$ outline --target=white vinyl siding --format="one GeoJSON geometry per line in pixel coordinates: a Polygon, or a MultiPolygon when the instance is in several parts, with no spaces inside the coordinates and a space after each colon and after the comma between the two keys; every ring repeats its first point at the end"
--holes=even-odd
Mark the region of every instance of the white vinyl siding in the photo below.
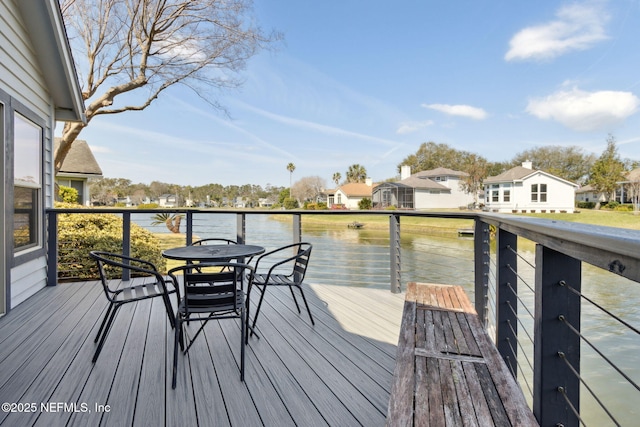
{"type": "MultiPolygon", "coordinates": [[[[44,207],[51,207],[53,202],[53,169],[52,165],[53,117],[54,112],[53,103],[43,77],[43,73],[18,9],[14,0],[0,0],[0,90],[6,94],[11,102],[4,108],[10,108],[43,125],[43,139],[44,151],[41,155],[44,162],[44,168],[42,178],[43,204],[40,208],[43,215],[44,207]]],[[[4,254],[8,266],[13,266],[10,271],[10,291],[12,307],[46,285],[46,262],[42,248],[33,258],[17,256],[14,260],[12,252],[4,254]]],[[[5,233],[10,236],[12,224],[4,223],[5,233]]],[[[9,141],[3,136],[5,152],[14,141],[9,141]]],[[[4,191],[14,186],[4,182],[4,191]]],[[[13,206],[13,200],[6,200],[7,206],[13,206]]],[[[5,194],[7,198],[13,194],[5,194]]]]}

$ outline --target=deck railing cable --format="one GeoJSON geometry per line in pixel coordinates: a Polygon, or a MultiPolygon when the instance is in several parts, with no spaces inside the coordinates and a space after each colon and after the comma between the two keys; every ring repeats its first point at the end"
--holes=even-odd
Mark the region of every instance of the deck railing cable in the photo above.
{"type": "MultiPolygon", "coordinates": [[[[571,364],[567,359],[564,352],[558,352],[558,356],[564,361],[566,365],[571,371],[580,381],[583,386],[588,390],[591,395],[614,423],[618,426],[622,425],[615,419],[615,418],[605,405],[584,379],[571,364]]],[[[567,397],[563,392],[563,396],[567,397]]]]}

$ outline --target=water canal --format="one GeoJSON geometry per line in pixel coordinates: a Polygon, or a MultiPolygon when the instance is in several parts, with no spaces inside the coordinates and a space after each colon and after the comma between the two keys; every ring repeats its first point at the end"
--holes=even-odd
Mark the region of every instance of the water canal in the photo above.
{"type": "MultiPolygon", "coordinates": [[[[389,289],[390,260],[388,231],[346,228],[303,223],[303,240],[313,243],[314,247],[307,277],[308,282],[312,283],[389,289]]],[[[458,284],[463,286],[473,302],[474,265],[473,260],[473,238],[409,233],[401,233],[402,283],[413,281],[458,284]]],[[[582,359],[581,372],[585,382],[614,416],[620,426],[636,426],[640,417],[640,393],[602,359],[593,348],[584,342],[581,347],[582,359]]],[[[582,333],[591,343],[634,381],[640,383],[640,337],[592,305],[585,302],[582,317],[582,333]]],[[[640,329],[640,284],[625,279],[585,264],[583,268],[582,293],[635,327],[640,329]]],[[[524,391],[529,398],[533,387],[531,377],[533,323],[532,319],[534,296],[531,290],[534,286],[534,244],[520,240],[518,252],[523,261],[517,264],[520,278],[519,291],[522,302],[519,312],[521,328],[528,332],[521,334],[520,351],[529,355],[521,361],[518,376],[524,391]]],[[[268,215],[248,215],[246,225],[246,242],[265,246],[269,250],[292,242],[292,223],[272,220],[268,215]]],[[[236,216],[232,214],[194,215],[194,234],[199,237],[220,237],[236,239],[236,216]]],[[[583,386],[581,406],[581,413],[586,426],[602,426],[615,425],[583,386]]],[[[132,220],[154,232],[168,232],[164,225],[150,225],[151,221],[141,216],[132,220]]]]}

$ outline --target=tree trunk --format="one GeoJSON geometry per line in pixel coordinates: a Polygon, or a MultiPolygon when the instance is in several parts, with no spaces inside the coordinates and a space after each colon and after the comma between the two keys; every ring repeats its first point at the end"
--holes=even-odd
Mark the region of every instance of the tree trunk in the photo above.
{"type": "Polygon", "coordinates": [[[180,229],[181,217],[179,216],[175,216],[173,217],[167,218],[166,223],[167,228],[173,233],[177,233],[176,234],[180,233],[180,229]]]}

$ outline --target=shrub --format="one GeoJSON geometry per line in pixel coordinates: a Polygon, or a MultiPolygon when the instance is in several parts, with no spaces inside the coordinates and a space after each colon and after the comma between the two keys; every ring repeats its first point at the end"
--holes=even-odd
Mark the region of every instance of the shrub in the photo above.
{"type": "Polygon", "coordinates": [[[594,209],[595,207],[595,202],[577,202],[577,207],[581,209],[594,209]]]}
{"type": "Polygon", "coordinates": [[[370,198],[362,198],[358,203],[358,208],[361,210],[370,210],[372,207],[372,202],[370,198]]]}
{"type": "Polygon", "coordinates": [[[387,207],[386,206],[385,210],[397,210],[397,207],[395,205],[391,205],[387,207]]]}
{"type": "Polygon", "coordinates": [[[61,201],[65,203],[77,204],[79,195],[77,190],[71,187],[64,186],[60,185],[58,193],[61,201]]]}
{"type": "MultiPolygon", "coordinates": [[[[95,261],[89,257],[89,252],[93,250],[122,253],[122,220],[119,216],[112,214],[59,214],[58,223],[58,245],[59,249],[58,264],[58,276],[60,280],[95,279],[99,277],[95,261]]],[[[158,239],[151,232],[135,224],[131,223],[131,257],[141,258],[153,263],[162,272],[166,270],[166,261],[161,255],[158,239]]],[[[115,277],[121,275],[120,271],[114,271],[108,276],[115,277]]]]}
{"type": "Polygon", "coordinates": [[[289,210],[291,209],[295,209],[299,207],[298,202],[296,199],[292,198],[286,198],[284,201],[284,205],[285,209],[289,210]]]}
{"type": "Polygon", "coordinates": [[[633,205],[627,204],[620,204],[613,209],[616,211],[622,211],[626,212],[633,211],[633,205]]]}
{"type": "Polygon", "coordinates": [[[139,204],[137,207],[137,209],[155,209],[159,207],[160,206],[156,203],[150,203],[146,204],[139,204]]]}

